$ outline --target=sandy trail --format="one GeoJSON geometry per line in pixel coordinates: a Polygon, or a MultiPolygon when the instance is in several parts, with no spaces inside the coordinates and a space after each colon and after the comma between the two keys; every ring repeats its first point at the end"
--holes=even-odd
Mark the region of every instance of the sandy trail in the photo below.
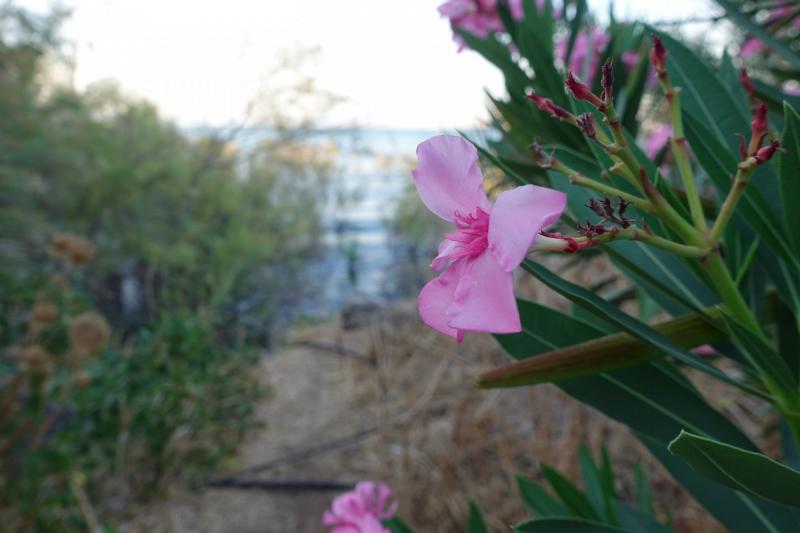
{"type": "MultiPolygon", "coordinates": [[[[266,427],[252,434],[226,472],[252,467],[376,427],[376,431],[344,447],[271,468],[245,479],[278,480],[322,480],[353,482],[363,479],[383,480],[395,487],[401,515],[421,533],[464,531],[468,499],[473,499],[485,510],[491,531],[510,531],[510,525],[529,516],[516,493],[514,476],[519,473],[539,478],[538,461],[547,463],[578,480],[577,447],[584,442],[594,451],[605,445],[620,476],[618,489],[623,498],[633,500],[633,467],[640,460],[650,475],[662,509],[669,509],[677,531],[717,531],[716,526],[654,463],[625,429],[568,397],[551,385],[520,389],[479,391],[470,386],[477,373],[507,360],[489,336],[475,336],[459,346],[421,325],[412,309],[398,308],[373,315],[361,328],[346,332],[332,326],[304,329],[291,335],[290,346],[266,357],[257,369],[272,394],[257,407],[266,427]],[[296,344],[310,342],[341,347],[364,358],[339,355],[329,351],[296,344]]],[[[122,531],[241,533],[325,532],[319,520],[337,491],[208,489],[198,493],[174,490],[162,501],[145,507],[122,531]]]]}

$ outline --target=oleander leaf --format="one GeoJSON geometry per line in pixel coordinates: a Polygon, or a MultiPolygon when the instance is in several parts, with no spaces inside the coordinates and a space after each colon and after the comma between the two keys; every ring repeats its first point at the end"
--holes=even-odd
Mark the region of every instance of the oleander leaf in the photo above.
{"type": "Polygon", "coordinates": [[[687,461],[695,470],[716,481],[735,490],[793,507],[800,507],[800,472],[784,465],[760,453],[742,449],[710,438],[683,431],[669,445],[669,451],[687,461]]]}

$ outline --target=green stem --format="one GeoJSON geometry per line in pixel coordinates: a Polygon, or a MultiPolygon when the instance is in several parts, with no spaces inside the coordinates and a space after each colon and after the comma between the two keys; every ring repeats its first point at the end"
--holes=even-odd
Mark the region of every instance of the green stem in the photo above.
{"type": "Polygon", "coordinates": [[[645,173],[642,173],[642,180],[644,191],[657,212],[668,225],[679,234],[682,239],[689,244],[700,247],[707,248],[708,246],[706,242],[694,227],[681,216],[667,201],[657,190],[645,173]]]}
{"type": "MultiPolygon", "coordinates": [[[[614,145],[621,147],[615,151],[608,152],[612,160],[616,163],[617,168],[616,172],[630,183],[640,192],[642,192],[642,186],[638,178],[638,164],[632,171],[629,164],[632,160],[625,161],[626,154],[622,154],[624,146],[620,146],[617,137],[618,133],[622,130],[618,120],[616,120],[616,131],[612,126],[612,132],[614,135],[614,145]]],[[[595,131],[596,137],[600,144],[607,147],[612,145],[612,140],[608,137],[603,128],[596,125],[595,131]]],[[[612,108],[611,113],[615,113],[612,108]]]]}
{"type": "Polygon", "coordinates": [[[567,175],[571,183],[580,186],[597,191],[611,197],[616,196],[632,204],[642,211],[647,212],[653,212],[653,206],[647,199],[628,193],[617,188],[587,177],[559,162],[552,167],[557,171],[567,175]]]}
{"type": "MultiPolygon", "coordinates": [[[[616,240],[633,240],[643,242],[652,246],[668,251],[677,255],[698,259],[705,257],[709,253],[707,248],[682,244],[650,233],[640,228],[631,226],[630,227],[613,231],[589,239],[598,244],[604,244],[612,242],[616,240]]],[[[576,240],[581,243],[581,238],[576,240]]]]}
{"type": "Polygon", "coordinates": [[[689,223],[674,209],[658,191],[643,171],[628,143],[613,105],[606,105],[603,110],[608,124],[612,132],[617,149],[615,153],[634,175],[641,174],[640,188],[648,198],[656,211],[680,236],[686,243],[700,247],[706,247],[705,241],[694,226],[689,223]]]}
{"type": "Polygon", "coordinates": [[[740,322],[754,332],[761,334],[761,329],[759,324],[755,317],[747,305],[738,289],[718,251],[714,251],[706,256],[701,262],[706,268],[721,300],[729,313],[740,322]]]}
{"type": "Polygon", "coordinates": [[[673,130],[673,138],[670,144],[684,187],[692,219],[695,227],[702,232],[706,231],[707,227],[700,197],[697,191],[695,176],[691,165],[684,135],[680,99],[681,91],[679,87],[673,88],[667,79],[667,83],[662,83],[670,106],[670,112],[673,130]]]}
{"type": "Polygon", "coordinates": [[[709,244],[714,247],[720,240],[729,220],[733,215],[737,205],[744,191],[748,184],[754,168],[757,163],[754,158],[750,157],[739,165],[738,170],[733,183],[726,199],[721,207],[716,220],[709,235],[709,244]]]}
{"type": "Polygon", "coordinates": [[[788,427],[789,427],[791,433],[796,447],[800,448],[800,417],[796,415],[788,414],[783,411],[784,418],[788,427]]]}

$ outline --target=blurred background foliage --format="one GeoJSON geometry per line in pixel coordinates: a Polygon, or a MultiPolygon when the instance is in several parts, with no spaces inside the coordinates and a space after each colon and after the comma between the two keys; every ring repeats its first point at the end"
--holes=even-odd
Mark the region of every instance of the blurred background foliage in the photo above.
{"type": "Polygon", "coordinates": [[[241,122],[223,131],[182,131],[159,115],[153,104],[129,97],[112,84],[96,85],[80,93],[71,86],[71,59],[59,30],[65,11],[40,17],[6,2],[0,8],[0,228],[0,518],[9,530],[69,531],[95,527],[175,479],[197,480],[233,452],[247,430],[258,425],[252,405],[265,392],[252,375],[260,350],[275,340],[274,330],[303,292],[302,270],[318,251],[322,210],[328,199],[336,152],[333,147],[312,148],[309,139],[317,118],[339,101],[296,72],[307,54],[301,53],[280,65],[273,74],[283,85],[256,96],[241,122]],[[255,141],[232,143],[246,128],[258,126],[265,119],[270,131],[255,141]],[[294,114],[283,112],[287,100],[294,114]]]}

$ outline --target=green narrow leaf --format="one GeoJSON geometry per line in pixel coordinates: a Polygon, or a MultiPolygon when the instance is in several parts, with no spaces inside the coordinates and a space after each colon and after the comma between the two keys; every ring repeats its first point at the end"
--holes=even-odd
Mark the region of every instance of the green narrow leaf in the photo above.
{"type": "Polygon", "coordinates": [[[795,108],[800,107],[800,96],[788,94],[779,88],[770,84],[764,82],[756,78],[751,79],[755,88],[757,97],[765,102],[772,110],[777,112],[782,109],[784,102],[788,102],[795,108]]]}
{"type": "Polygon", "coordinates": [[[748,493],[762,498],[794,507],[800,507],[800,472],[783,465],[764,455],[743,449],[705,437],[682,431],[669,445],[669,451],[687,461],[695,470],[712,479],[735,490],[748,493]]]}
{"type": "Polygon", "coordinates": [[[672,530],[659,522],[653,515],[634,508],[622,502],[616,502],[616,511],[619,518],[619,525],[628,531],[639,533],[670,533],[672,530]]]}
{"type": "Polygon", "coordinates": [[[583,23],[583,19],[587,11],[587,5],[586,0],[578,0],[575,11],[575,15],[569,24],[570,30],[565,63],[569,64],[572,57],[574,46],[583,23]]]}
{"type": "Polygon", "coordinates": [[[586,494],[592,506],[605,523],[617,524],[613,502],[613,498],[611,494],[606,493],[601,474],[598,468],[585,445],[581,445],[579,452],[579,463],[586,490],[586,494]]]}
{"type": "Polygon", "coordinates": [[[585,495],[571,482],[557,471],[543,463],[540,468],[544,476],[564,504],[578,516],[594,520],[599,520],[599,516],[585,495]]]}
{"type": "Polygon", "coordinates": [[[781,533],[785,531],[798,531],[800,527],[800,514],[788,507],[728,488],[705,476],[691,467],[683,458],[671,454],[666,447],[645,436],[639,437],[652,454],[666,467],[681,486],[693,495],[700,494],[707,495],[704,505],[718,517],[726,517],[720,521],[733,532],[767,531],[773,533],[781,533]],[[723,500],[719,498],[723,489],[727,490],[728,497],[723,500]],[[738,520],[727,521],[732,515],[738,515],[738,520]]]}
{"type": "Polygon", "coordinates": [[[608,453],[604,445],[601,449],[601,462],[599,467],[599,471],[601,476],[601,481],[603,485],[603,489],[605,493],[611,496],[611,499],[617,499],[617,494],[613,469],[608,453]]]}
{"type": "MultiPolygon", "coordinates": [[[[673,255],[637,242],[627,241],[620,241],[604,246],[603,250],[621,270],[632,277],[668,312],[675,316],[683,314],[691,310],[698,312],[702,308],[718,303],[718,299],[708,289],[684,264],[673,255]]],[[[552,171],[549,175],[552,186],[566,194],[570,211],[580,220],[586,217],[595,216],[585,206],[592,195],[587,190],[570,183],[568,177],[552,171]]],[[[597,173],[597,167],[583,156],[560,147],[557,151],[557,158],[580,172],[590,176],[597,173]]]]}
{"type": "Polygon", "coordinates": [[[594,312],[597,316],[615,324],[627,333],[644,341],[668,355],[692,367],[702,371],[724,382],[728,383],[759,397],[769,400],[769,396],[749,385],[738,382],[704,361],[700,358],[682,348],[661,333],[609,304],[594,294],[582,287],[560,278],[538,263],[527,260],[523,263],[523,268],[546,285],[571,301],[594,312]]]}
{"type": "Polygon", "coordinates": [[[734,65],[730,55],[727,50],[724,50],[719,69],[719,76],[721,81],[724,85],[730,91],[735,103],[745,110],[749,107],[748,97],[740,82],[740,73],[734,65]]]}
{"type": "MultiPolygon", "coordinates": [[[[557,384],[563,390],[576,399],[591,406],[630,428],[635,434],[697,500],[730,529],[748,531],[775,530],[774,524],[788,531],[799,524],[794,516],[779,505],[766,502],[750,501],[758,499],[723,488],[693,471],[685,462],[668,453],[666,446],[681,429],[688,428],[695,432],[726,441],[747,449],[756,449],[749,439],[733,424],[709,405],[686,378],[671,363],[659,362],[557,384]]],[[[523,330],[520,334],[497,337],[500,344],[515,360],[527,357],[581,340],[604,335],[605,331],[591,324],[561,314],[547,307],[531,302],[520,301],[520,311],[523,330]],[[531,313],[529,308],[537,308],[537,313],[531,313]],[[547,324],[559,324],[555,328],[547,324]]]]}
{"type": "MultiPolygon", "coordinates": [[[[781,258],[791,264],[795,270],[800,270],[800,262],[786,238],[783,223],[769,203],[757,188],[747,187],[737,207],[741,216],[766,245],[781,258]]],[[[711,135],[700,119],[689,113],[684,113],[687,138],[700,163],[715,185],[720,201],[726,197],[731,185],[731,177],[738,165],[734,156],[711,135]]]]}
{"type": "Polygon", "coordinates": [[[723,312],[723,319],[733,341],[748,359],[754,368],[758,369],[762,375],[770,379],[784,391],[794,391],[797,387],[797,380],[782,357],[778,354],[759,336],[727,314],[723,312]]]}
{"type": "Polygon", "coordinates": [[[783,463],[792,468],[800,471],[800,452],[792,434],[792,432],[785,420],[783,420],[780,425],[782,456],[783,463]]]}
{"type": "Polygon", "coordinates": [[[551,516],[570,516],[576,514],[568,509],[554,498],[540,485],[536,482],[519,474],[516,478],[517,484],[525,507],[538,516],[544,517],[551,516]]]}
{"type": "Polygon", "coordinates": [[[650,487],[649,481],[641,465],[638,461],[635,466],[634,475],[637,501],[641,510],[646,513],[652,515],[654,514],[654,510],[652,494],[650,487]]]}
{"type": "Polygon", "coordinates": [[[414,533],[412,529],[401,519],[399,517],[395,517],[388,520],[383,521],[383,525],[389,529],[391,533],[414,533]]]}
{"type": "Polygon", "coordinates": [[[544,519],[535,519],[518,524],[513,527],[515,532],[524,533],[625,533],[626,530],[592,521],[575,518],[548,518],[544,519]]]}
{"type": "Polygon", "coordinates": [[[778,170],[785,223],[787,228],[794,228],[794,231],[789,231],[788,236],[796,251],[800,251],[800,211],[798,207],[800,203],[800,116],[789,104],[784,102],[784,108],[785,128],[781,140],[781,145],[786,151],[778,155],[778,170]]]}
{"type": "Polygon", "coordinates": [[[639,48],[639,55],[638,60],[634,69],[629,76],[624,77],[626,81],[621,96],[622,103],[621,121],[624,129],[634,134],[638,133],[639,121],[637,117],[642,97],[645,94],[646,84],[649,72],[649,65],[647,48],[640,43],[637,47],[639,48]]]}
{"type": "MultiPolygon", "coordinates": [[[[660,33],[668,52],[667,67],[673,84],[682,88],[682,110],[684,114],[692,114],[712,134],[709,138],[727,148],[726,152],[730,155],[738,154],[738,146],[737,133],[746,134],[750,131],[750,117],[747,106],[738,105],[734,97],[713,71],[692,50],[668,35],[660,33]]],[[[782,218],[777,180],[770,165],[762,165],[755,173],[749,188],[758,190],[775,212],[778,219],[782,218]]],[[[693,139],[689,138],[690,146],[694,149],[693,139]]],[[[735,172],[735,167],[730,167],[729,172],[735,172]]]]}
{"type": "Polygon", "coordinates": [[[789,368],[795,380],[800,382],[800,332],[798,332],[798,326],[797,317],[788,306],[778,303],[776,311],[776,322],[778,337],[778,345],[780,354],[789,368]]]}
{"type": "Polygon", "coordinates": [[[480,510],[474,502],[470,500],[469,505],[469,510],[468,533],[489,533],[489,530],[485,523],[484,519],[480,510]]]}

